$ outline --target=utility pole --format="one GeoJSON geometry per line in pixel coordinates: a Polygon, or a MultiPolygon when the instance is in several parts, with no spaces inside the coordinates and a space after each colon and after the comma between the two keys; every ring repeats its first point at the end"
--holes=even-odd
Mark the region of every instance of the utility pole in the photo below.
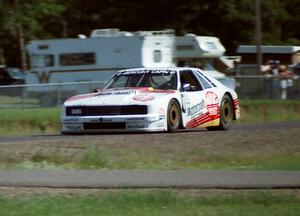
{"type": "Polygon", "coordinates": [[[261,23],[261,13],[260,0],[255,0],[255,14],[256,19],[255,23],[256,35],[256,44],[257,62],[257,74],[259,75],[261,74],[262,58],[261,46],[262,42],[262,38],[261,23]]]}
{"type": "MultiPolygon", "coordinates": [[[[19,42],[20,53],[21,63],[21,69],[24,71],[28,69],[27,66],[27,59],[25,47],[25,39],[24,30],[22,25],[21,20],[18,20],[16,26],[18,34],[19,42]]],[[[21,13],[19,4],[19,0],[14,0],[14,5],[15,3],[16,10],[19,16],[20,17],[21,17],[20,14],[21,13]]]]}

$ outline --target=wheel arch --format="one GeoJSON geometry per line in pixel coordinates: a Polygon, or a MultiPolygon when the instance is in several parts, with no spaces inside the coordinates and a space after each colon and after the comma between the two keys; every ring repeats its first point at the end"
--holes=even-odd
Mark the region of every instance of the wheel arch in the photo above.
{"type": "Polygon", "coordinates": [[[234,102],[233,98],[230,92],[227,91],[227,93],[226,91],[224,95],[227,95],[230,99],[232,105],[233,111],[233,120],[236,120],[236,113],[235,109],[234,102]]]}
{"type": "Polygon", "coordinates": [[[180,122],[179,127],[180,129],[184,129],[185,128],[183,122],[182,109],[182,105],[179,100],[178,98],[174,97],[170,97],[169,102],[169,103],[173,100],[179,105],[180,111],[181,112],[180,115],[181,119],[180,117],[180,122]]]}

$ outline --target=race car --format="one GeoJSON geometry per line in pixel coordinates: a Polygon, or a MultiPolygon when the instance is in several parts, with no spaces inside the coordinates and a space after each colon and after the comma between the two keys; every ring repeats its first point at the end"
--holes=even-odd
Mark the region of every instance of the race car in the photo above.
{"type": "Polygon", "coordinates": [[[114,75],[98,92],[71,97],[63,105],[61,119],[63,134],[123,131],[162,131],[175,132],[179,129],[204,127],[210,130],[226,130],[230,128],[233,120],[237,120],[240,116],[240,112],[237,94],[232,83],[227,86],[211,76],[206,72],[196,68],[177,67],[175,68],[141,68],[121,70],[114,75]]]}

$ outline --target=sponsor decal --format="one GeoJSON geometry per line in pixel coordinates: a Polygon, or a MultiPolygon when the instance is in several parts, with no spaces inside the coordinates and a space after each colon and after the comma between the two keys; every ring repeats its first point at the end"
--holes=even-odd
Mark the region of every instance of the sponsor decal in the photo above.
{"type": "Polygon", "coordinates": [[[133,97],[133,99],[137,101],[142,101],[143,102],[152,100],[156,97],[154,95],[146,94],[140,94],[133,97]]]}
{"type": "Polygon", "coordinates": [[[63,122],[77,122],[80,120],[77,118],[67,118],[63,119],[63,122]]]}
{"type": "Polygon", "coordinates": [[[120,91],[104,92],[98,93],[97,96],[104,96],[119,95],[125,95],[136,94],[136,91],[134,90],[128,90],[126,91],[120,91]]]}
{"type": "Polygon", "coordinates": [[[64,127],[69,130],[79,131],[83,129],[83,128],[82,124],[64,124],[64,127]]]}
{"type": "Polygon", "coordinates": [[[218,117],[218,115],[220,111],[219,104],[219,100],[217,96],[214,92],[213,92],[210,91],[206,93],[206,102],[209,115],[214,117],[218,117]]]}
{"type": "Polygon", "coordinates": [[[195,128],[201,125],[202,124],[203,124],[207,122],[212,120],[211,119],[208,113],[204,113],[206,114],[201,114],[201,115],[193,119],[188,122],[187,123],[186,127],[189,128],[195,128]]]}
{"type": "Polygon", "coordinates": [[[156,74],[160,74],[167,75],[174,74],[177,72],[174,70],[132,70],[130,71],[122,71],[118,73],[117,72],[117,76],[127,75],[136,74],[149,74],[147,73],[156,74]]]}
{"type": "Polygon", "coordinates": [[[205,107],[205,103],[203,99],[201,102],[191,107],[187,107],[187,112],[188,116],[191,116],[201,113],[201,112],[204,108],[205,107]]]}
{"type": "MultiPolygon", "coordinates": [[[[214,92],[209,91],[208,93],[207,91],[205,98],[206,106],[208,111],[205,113],[201,114],[198,116],[192,119],[188,122],[187,123],[186,127],[189,128],[194,128],[209,122],[211,122],[219,118],[220,117],[220,113],[219,100],[217,96],[214,92]]],[[[196,110],[197,110],[197,108],[193,108],[196,110]]]]}

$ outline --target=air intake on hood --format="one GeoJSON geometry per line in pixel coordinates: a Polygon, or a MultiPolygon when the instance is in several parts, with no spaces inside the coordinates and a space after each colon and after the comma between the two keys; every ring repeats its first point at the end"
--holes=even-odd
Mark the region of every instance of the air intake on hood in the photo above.
{"type": "Polygon", "coordinates": [[[67,116],[95,116],[114,115],[132,115],[147,114],[147,106],[143,105],[125,105],[123,106],[76,106],[66,107],[66,112],[67,116]]]}

